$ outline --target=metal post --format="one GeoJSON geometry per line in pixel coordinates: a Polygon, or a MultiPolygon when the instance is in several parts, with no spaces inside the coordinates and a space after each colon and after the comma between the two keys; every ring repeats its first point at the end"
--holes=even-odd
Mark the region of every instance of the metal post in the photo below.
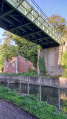
{"type": "Polygon", "coordinates": [[[29,78],[28,80],[28,83],[27,92],[29,96],[30,89],[29,82],[29,78]]]}
{"type": "Polygon", "coordinates": [[[41,102],[41,85],[39,85],[39,99],[41,102]]]}
{"type": "Polygon", "coordinates": [[[41,77],[39,77],[39,99],[41,102],[41,77]]]}
{"type": "Polygon", "coordinates": [[[60,112],[60,88],[58,88],[58,109],[60,112]]]}
{"type": "Polygon", "coordinates": [[[16,73],[18,73],[18,57],[16,57],[16,73]]]}
{"type": "Polygon", "coordinates": [[[37,68],[37,72],[39,76],[40,73],[39,63],[40,51],[40,50],[38,50],[38,57],[37,68]]]}
{"type": "Polygon", "coordinates": [[[21,82],[20,80],[19,89],[19,93],[21,93],[21,82]]]}
{"type": "Polygon", "coordinates": [[[9,81],[7,81],[7,88],[9,88],[9,81]]]}

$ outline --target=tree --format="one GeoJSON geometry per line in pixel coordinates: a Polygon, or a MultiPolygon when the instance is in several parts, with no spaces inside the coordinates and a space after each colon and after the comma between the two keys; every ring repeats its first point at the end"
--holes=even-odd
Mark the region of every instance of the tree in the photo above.
{"type": "Polygon", "coordinates": [[[10,45],[7,46],[7,45],[0,47],[0,70],[2,70],[3,72],[4,66],[4,60],[7,59],[7,62],[9,58],[17,56],[17,47],[16,47],[12,45],[8,46],[10,45]]]}
{"type": "Polygon", "coordinates": [[[4,65],[4,60],[5,60],[2,53],[1,55],[0,53],[0,69],[3,73],[4,65]]]}
{"type": "Polygon", "coordinates": [[[5,40],[3,44],[3,45],[0,46],[0,70],[2,70],[3,72],[4,66],[4,60],[7,59],[7,61],[10,57],[14,57],[18,55],[18,48],[16,46],[12,45],[11,45],[10,41],[11,43],[10,39],[6,38],[3,40],[5,40]]]}
{"type": "MultiPolygon", "coordinates": [[[[17,52],[18,52],[18,55],[21,55],[22,56],[33,62],[34,66],[37,67],[37,60],[39,60],[37,59],[38,58],[38,49],[41,47],[38,45],[34,43],[33,43],[31,41],[29,41],[14,34],[11,33],[7,31],[4,32],[4,35],[5,35],[5,42],[4,42],[4,46],[7,46],[7,47],[5,47],[6,54],[5,54],[8,57],[9,56],[9,52],[11,52],[10,50],[12,49],[8,47],[10,46],[11,43],[11,40],[15,41],[15,44],[17,44],[17,49],[19,50],[17,52]],[[8,44],[9,44],[9,45],[8,44]],[[9,51],[9,52],[8,51],[9,51]],[[8,53],[7,53],[8,52],[8,53]]],[[[12,55],[10,54],[10,56],[12,55]]],[[[13,48],[12,48],[13,51],[13,48]]]]}
{"type": "Polygon", "coordinates": [[[24,57],[33,62],[34,66],[36,67],[37,66],[37,62],[38,48],[41,46],[36,45],[38,44],[32,43],[32,42],[18,36],[14,35],[13,34],[12,38],[16,43],[18,47],[18,51],[19,55],[20,55],[24,57]]]}
{"type": "Polygon", "coordinates": [[[53,15],[49,17],[49,21],[50,25],[54,27],[54,29],[55,29],[59,32],[61,36],[64,36],[67,32],[66,20],[60,16],[58,15],[53,15]]]}
{"type": "Polygon", "coordinates": [[[0,53],[2,54],[4,58],[8,60],[9,58],[14,57],[18,55],[17,52],[18,54],[17,49],[18,48],[12,45],[8,46],[10,45],[4,45],[1,49],[0,53]]]}

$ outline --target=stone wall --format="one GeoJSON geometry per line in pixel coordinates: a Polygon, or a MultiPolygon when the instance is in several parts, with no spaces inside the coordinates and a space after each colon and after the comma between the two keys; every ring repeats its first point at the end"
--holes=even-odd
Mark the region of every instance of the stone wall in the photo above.
{"type": "Polygon", "coordinates": [[[0,82],[11,83],[20,83],[29,84],[38,85],[47,86],[59,88],[67,88],[67,79],[63,78],[59,78],[47,77],[41,77],[27,76],[10,76],[6,75],[8,76],[2,75],[0,75],[0,82]]]}

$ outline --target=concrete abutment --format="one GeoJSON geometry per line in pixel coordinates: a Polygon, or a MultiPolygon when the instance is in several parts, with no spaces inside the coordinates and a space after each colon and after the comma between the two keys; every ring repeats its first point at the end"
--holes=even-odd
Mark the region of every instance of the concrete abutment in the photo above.
{"type": "MultiPolygon", "coordinates": [[[[45,64],[47,73],[49,75],[62,75],[63,73],[62,63],[62,59],[63,51],[67,49],[67,43],[64,45],[58,46],[44,49],[41,49],[40,53],[38,53],[38,59],[40,55],[40,57],[44,57],[45,64]]],[[[38,70],[39,72],[37,73],[39,74],[40,71],[39,71],[39,67],[38,65],[38,70]]]]}

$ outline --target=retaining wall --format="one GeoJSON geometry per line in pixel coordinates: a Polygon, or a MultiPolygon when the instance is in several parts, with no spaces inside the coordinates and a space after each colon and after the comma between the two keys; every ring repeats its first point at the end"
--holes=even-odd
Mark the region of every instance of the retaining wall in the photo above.
{"type": "Polygon", "coordinates": [[[67,79],[65,78],[60,78],[46,77],[41,77],[27,76],[10,76],[0,75],[0,82],[11,83],[23,83],[27,84],[40,85],[53,87],[60,88],[67,88],[67,79]]]}

